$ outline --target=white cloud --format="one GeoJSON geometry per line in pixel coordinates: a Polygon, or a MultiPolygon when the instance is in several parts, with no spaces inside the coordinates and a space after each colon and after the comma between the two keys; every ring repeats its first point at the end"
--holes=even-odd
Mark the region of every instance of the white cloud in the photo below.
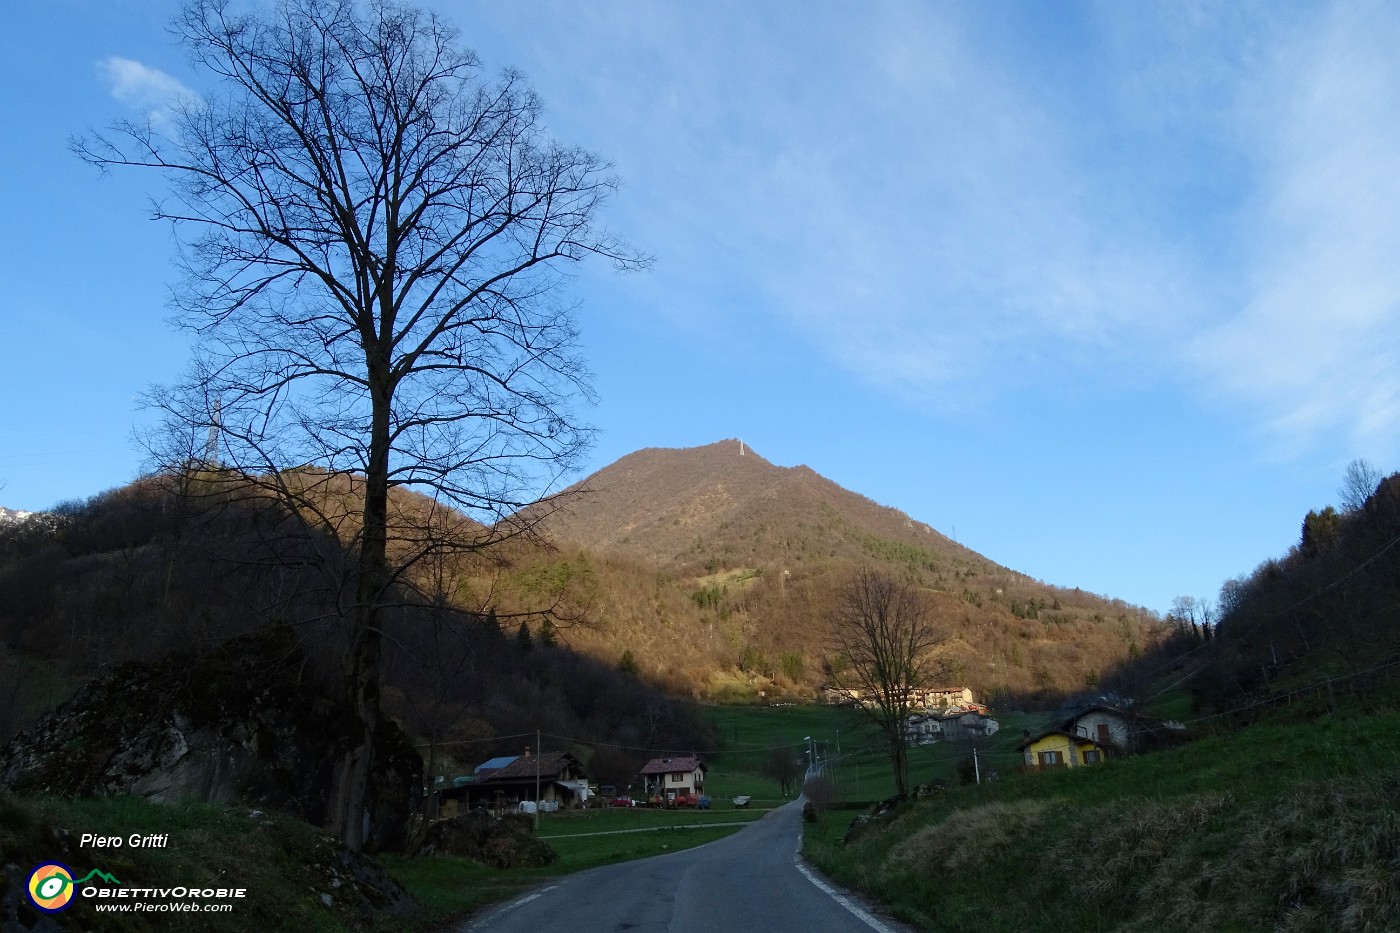
{"type": "Polygon", "coordinates": [[[658,310],[704,339],[744,334],[759,317],[869,382],[906,397],[984,400],[1093,380],[1140,386],[1146,380],[1254,417],[1296,449],[1397,433],[1400,277],[1400,109],[1396,103],[1397,12],[1385,4],[1241,2],[1102,3],[1052,15],[1030,2],[995,16],[974,5],[724,5],[549,4],[536,45],[579,50],[557,57],[561,71],[546,99],[551,115],[588,114],[584,138],[618,163],[632,211],[618,224],[660,259],[653,273],[633,281],[658,310]]]}
{"type": "Polygon", "coordinates": [[[714,300],[717,283],[752,297],[753,310],[776,317],[831,360],[886,388],[918,397],[948,385],[975,385],[991,393],[1036,378],[1045,360],[1104,367],[1104,357],[1140,373],[1141,365],[1124,363],[1192,306],[1180,298],[1187,275],[1182,259],[1143,222],[1133,180],[1080,161],[1084,132],[1017,74],[1005,51],[990,52],[955,9],[878,7],[765,16],[748,8],[653,18],[645,31],[600,21],[589,24],[605,36],[629,35],[636,43],[595,74],[594,100],[611,102],[617,118],[604,150],[619,160],[629,187],[647,207],[637,237],[662,257],[649,282],[673,314],[720,326],[731,302],[714,300]],[[667,66],[638,82],[638,61],[664,60],[667,66]]]}
{"type": "Polygon", "coordinates": [[[965,22],[913,12],[883,20],[834,23],[850,42],[851,60],[835,63],[843,74],[855,77],[825,109],[817,97],[800,100],[795,111],[839,110],[842,120],[788,119],[787,158],[754,165],[764,178],[758,210],[783,222],[785,252],[761,272],[776,306],[834,357],[877,382],[916,394],[940,387],[974,384],[992,393],[1043,378],[1043,362],[1080,365],[1119,365],[1189,305],[1177,299],[1185,276],[1171,248],[1137,218],[1136,194],[1096,160],[1080,161],[1083,128],[1066,123],[1055,101],[1024,85],[1004,58],[980,45],[965,22]]]}
{"type": "Polygon", "coordinates": [[[182,102],[198,99],[196,93],[169,74],[127,58],[112,56],[98,62],[99,72],[108,85],[112,96],[120,102],[141,112],[155,124],[166,124],[174,108],[182,102]]]}
{"type": "Polygon", "coordinates": [[[1276,441],[1296,450],[1328,442],[1363,449],[1400,441],[1400,210],[1400,66],[1392,53],[1400,39],[1400,18],[1389,6],[1340,4],[1313,22],[1301,23],[1277,46],[1269,68],[1243,91],[1241,121],[1260,168],[1260,189],[1240,234],[1256,247],[1246,272],[1249,297],[1237,313],[1202,335],[1193,350],[1203,369],[1223,392],[1258,409],[1276,441]]]}

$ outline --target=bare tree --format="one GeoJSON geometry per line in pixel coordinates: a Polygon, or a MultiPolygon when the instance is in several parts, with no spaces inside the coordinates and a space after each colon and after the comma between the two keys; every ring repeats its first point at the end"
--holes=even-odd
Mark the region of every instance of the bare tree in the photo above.
{"type": "Polygon", "coordinates": [[[172,26],[196,64],[220,79],[216,92],[176,102],[169,119],[115,125],[109,133],[75,141],[75,152],[93,165],[153,168],[169,177],[173,197],[154,206],[154,218],[172,221],[183,237],[182,282],[173,297],[179,321],[198,338],[188,380],[152,394],[175,437],[209,432],[221,476],[256,484],[350,553],[339,585],[345,691],[354,705],[358,732],[339,763],[328,826],[353,848],[360,847],[380,699],[381,612],[416,560],[447,547],[479,547],[509,532],[500,520],[557,483],[587,447],[591,431],[574,416],[574,403],[591,394],[570,306],[558,299],[564,266],[595,256],[632,268],[644,261],[598,225],[598,212],[616,185],[606,165],[585,151],[553,143],[540,127],[540,104],[517,73],[485,80],[475,55],[459,46],[456,32],[431,13],[383,0],[282,0],[239,16],[228,0],[189,0],[172,26]],[[408,518],[397,514],[389,492],[397,486],[425,491],[433,504],[408,518]]]}
{"type": "Polygon", "coordinates": [[[837,802],[838,793],[834,780],[826,774],[815,774],[804,780],[803,795],[808,799],[803,809],[804,817],[808,822],[815,822],[837,802]]]}
{"type": "Polygon", "coordinates": [[[792,786],[803,773],[802,760],[791,746],[778,746],[769,750],[768,756],[759,764],[759,770],[762,775],[772,780],[779,785],[781,793],[786,798],[791,792],[792,786]]]}
{"type": "Polygon", "coordinates": [[[1217,621],[1217,611],[1209,599],[1186,596],[1178,596],[1173,599],[1172,606],[1167,615],[1167,619],[1175,628],[1178,633],[1194,639],[1203,640],[1211,636],[1213,628],[1217,621]]]}
{"type": "Polygon", "coordinates": [[[1361,510],[1370,496],[1374,493],[1382,478],[1380,470],[1365,459],[1358,458],[1351,461],[1345,470],[1342,483],[1338,490],[1338,494],[1343,512],[1355,512],[1361,510]]]}
{"type": "Polygon", "coordinates": [[[840,662],[832,667],[839,672],[837,685],[858,694],[858,706],[881,734],[887,745],[899,795],[907,795],[909,787],[906,727],[916,689],[929,686],[936,671],[932,654],[939,638],[923,595],[915,588],[884,573],[862,568],[840,591],[833,614],[831,645],[840,662]]]}

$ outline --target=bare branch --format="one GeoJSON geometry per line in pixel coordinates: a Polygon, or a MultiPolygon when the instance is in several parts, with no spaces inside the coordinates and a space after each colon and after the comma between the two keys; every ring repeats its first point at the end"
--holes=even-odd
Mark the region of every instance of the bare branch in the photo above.
{"type": "Polygon", "coordinates": [[[835,655],[836,684],[854,695],[858,706],[886,739],[899,793],[908,794],[907,740],[905,732],[915,690],[929,686],[934,673],[933,652],[940,640],[923,593],[885,573],[864,567],[841,590],[832,616],[830,648],[835,655]]]}
{"type": "Polygon", "coordinates": [[[641,268],[646,260],[597,225],[599,212],[617,184],[604,161],[554,141],[542,130],[540,103],[518,74],[485,80],[475,54],[458,47],[456,32],[427,11],[380,0],[278,0],[255,14],[235,15],[230,0],[189,0],[172,27],[197,63],[220,79],[220,91],[176,106],[171,130],[129,122],[72,145],[94,167],[154,168],[169,178],[172,198],[153,211],[181,233],[183,277],[172,302],[198,344],[185,382],[150,393],[174,437],[217,431],[221,483],[282,502],[289,520],[340,551],[324,555],[327,579],[344,598],[346,688],[366,733],[342,764],[334,828],[356,846],[377,715],[382,611],[419,585],[415,576],[435,555],[475,551],[522,533],[518,524],[501,521],[556,484],[588,447],[593,433],[573,412],[592,396],[571,310],[558,299],[564,267],[598,255],[623,268],[641,268]],[[390,492],[413,486],[433,504],[420,515],[397,514],[390,492]]]}

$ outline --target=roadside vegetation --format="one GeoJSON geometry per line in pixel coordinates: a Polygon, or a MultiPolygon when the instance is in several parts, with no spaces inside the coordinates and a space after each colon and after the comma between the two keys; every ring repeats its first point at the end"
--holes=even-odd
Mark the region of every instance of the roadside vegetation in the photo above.
{"type": "MultiPolygon", "coordinates": [[[[96,868],[120,882],[119,886],[98,880],[95,887],[245,889],[246,897],[210,898],[208,903],[231,903],[228,913],[199,913],[197,929],[215,931],[290,929],[318,933],[360,928],[372,914],[381,916],[391,926],[402,928],[412,904],[374,860],[345,851],[331,836],[292,817],[274,812],[196,804],[164,806],[129,797],[93,799],[26,798],[0,795],[0,881],[6,912],[4,929],[33,929],[39,914],[26,903],[24,891],[32,867],[56,860],[81,877],[96,868]],[[83,832],[122,838],[121,847],[81,845],[83,832]],[[165,845],[134,847],[128,843],[132,834],[165,836],[165,845]]],[[[93,900],[78,897],[70,908],[48,918],[54,926],[43,929],[125,931],[175,928],[171,914],[96,912],[93,900]]],[[[169,898],[151,897],[142,901],[163,902],[169,898]]]]}
{"type": "MultiPolygon", "coordinates": [[[[0,921],[26,924],[37,917],[22,892],[31,866],[57,860],[82,875],[99,868],[129,888],[191,886],[246,889],[229,913],[200,915],[200,929],[215,931],[294,929],[314,933],[367,929],[429,932],[556,877],[607,864],[683,850],[722,838],[765,814],[766,810],[667,811],[643,809],[543,814],[539,834],[560,856],[548,867],[497,869],[459,857],[382,855],[376,860],[348,853],[327,834],[293,818],[273,812],[203,805],[164,806],[129,797],[77,800],[0,796],[0,889],[14,914],[0,921]],[[81,833],[95,831],[111,836],[166,835],[163,847],[80,847],[81,833]]],[[[71,908],[53,917],[60,929],[142,930],[168,928],[168,914],[99,914],[81,897],[71,908]]]]}
{"type": "Polygon", "coordinates": [[[1108,762],[1101,766],[1030,774],[1005,773],[997,782],[948,789],[903,805],[892,816],[857,827],[849,844],[842,843],[857,812],[832,811],[808,831],[803,853],[836,880],[890,905],[896,915],[925,929],[1140,931],[1195,930],[1384,930],[1400,915],[1400,822],[1393,803],[1400,788],[1400,705],[1393,692],[1374,716],[1353,699],[1332,713],[1326,704],[1288,707],[1238,731],[1223,731],[1167,752],[1108,762]]]}

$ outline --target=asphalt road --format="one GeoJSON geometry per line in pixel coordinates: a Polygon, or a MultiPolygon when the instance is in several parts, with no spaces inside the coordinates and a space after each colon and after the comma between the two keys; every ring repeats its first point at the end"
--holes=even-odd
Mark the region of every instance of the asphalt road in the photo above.
{"type": "Polygon", "coordinates": [[[904,929],[891,921],[874,917],[845,891],[838,891],[797,859],[801,828],[801,801],[780,808],[729,837],[700,847],[667,855],[598,868],[571,876],[487,912],[461,928],[457,933],[536,933],[557,928],[574,933],[637,931],[641,933],[714,933],[718,931],[760,931],[764,933],[895,933],[904,929]]]}

